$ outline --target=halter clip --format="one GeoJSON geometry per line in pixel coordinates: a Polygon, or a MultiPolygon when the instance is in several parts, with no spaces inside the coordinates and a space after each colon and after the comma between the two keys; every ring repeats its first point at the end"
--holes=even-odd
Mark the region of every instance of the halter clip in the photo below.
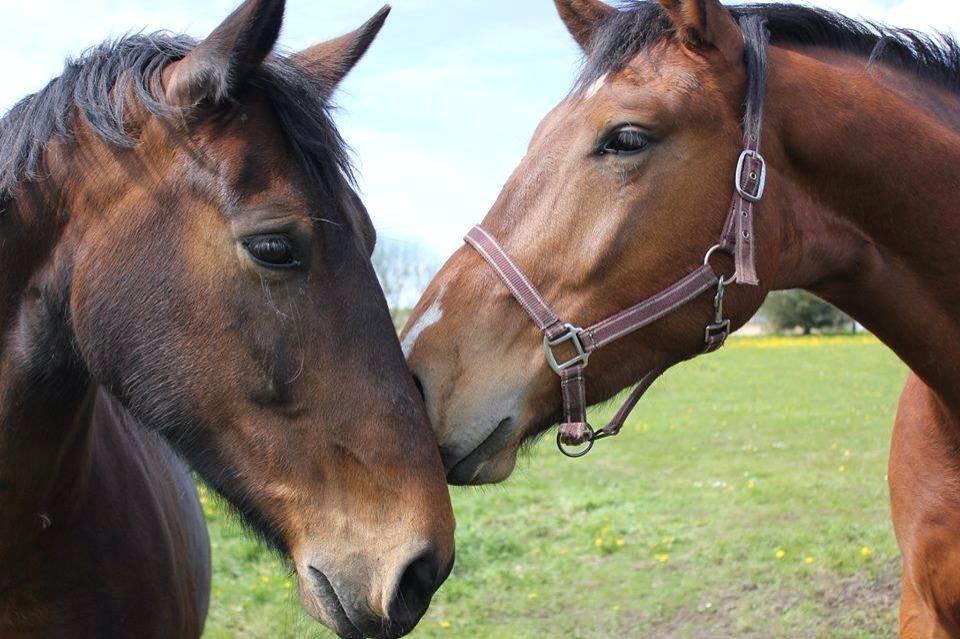
{"type": "Polygon", "coordinates": [[[545,357],[552,370],[559,375],[565,370],[581,364],[586,368],[591,353],[585,349],[580,338],[582,329],[571,324],[565,324],[566,332],[558,338],[551,339],[546,335],[543,340],[545,357]],[[570,343],[577,353],[573,358],[562,363],[558,362],[553,349],[566,343],[570,343]]]}

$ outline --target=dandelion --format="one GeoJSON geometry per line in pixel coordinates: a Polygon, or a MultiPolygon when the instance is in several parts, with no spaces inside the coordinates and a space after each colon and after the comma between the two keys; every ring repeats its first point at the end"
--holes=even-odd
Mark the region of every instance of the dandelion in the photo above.
{"type": "Polygon", "coordinates": [[[270,581],[270,577],[267,575],[263,575],[261,576],[261,580],[264,584],[268,584],[270,581]]]}
{"type": "Polygon", "coordinates": [[[814,558],[812,556],[808,556],[804,558],[804,563],[808,565],[812,564],[814,562],[814,558]]]}
{"type": "Polygon", "coordinates": [[[849,458],[851,454],[851,452],[849,449],[845,449],[843,452],[843,456],[847,458],[849,458]]]}
{"type": "Polygon", "coordinates": [[[618,538],[615,543],[617,547],[622,548],[625,544],[625,540],[621,538],[618,538]]]}
{"type": "Polygon", "coordinates": [[[671,543],[673,539],[672,537],[668,535],[664,535],[662,538],[662,543],[667,544],[671,543]]]}
{"type": "Polygon", "coordinates": [[[594,541],[594,545],[598,548],[603,546],[603,539],[599,537],[596,537],[594,541]]]}
{"type": "Polygon", "coordinates": [[[838,469],[840,473],[844,473],[846,469],[846,467],[844,464],[840,464],[842,465],[839,465],[838,469]]]}
{"type": "Polygon", "coordinates": [[[291,589],[293,585],[293,581],[289,579],[288,579],[284,581],[284,587],[287,589],[291,589]]]}
{"type": "Polygon", "coordinates": [[[534,600],[538,598],[538,594],[535,592],[530,592],[528,596],[528,597],[530,600],[534,600]]]}
{"type": "Polygon", "coordinates": [[[786,553],[786,551],[782,549],[777,549],[775,553],[775,556],[777,559],[781,559],[785,557],[786,553]]]}
{"type": "Polygon", "coordinates": [[[670,555],[666,553],[659,553],[661,554],[656,554],[654,558],[659,563],[665,563],[669,561],[670,555]]]}
{"type": "Polygon", "coordinates": [[[750,480],[747,484],[747,488],[748,490],[752,490],[755,488],[755,484],[754,480],[750,480]]]}
{"type": "Polygon", "coordinates": [[[864,558],[869,558],[872,554],[872,549],[867,546],[863,546],[860,550],[860,555],[864,558]]]}
{"type": "Polygon", "coordinates": [[[837,450],[838,446],[839,445],[835,442],[834,441],[831,445],[831,450],[837,450]]]}
{"type": "Polygon", "coordinates": [[[444,620],[440,622],[440,627],[445,630],[446,630],[450,629],[452,624],[448,621],[444,620]]]}

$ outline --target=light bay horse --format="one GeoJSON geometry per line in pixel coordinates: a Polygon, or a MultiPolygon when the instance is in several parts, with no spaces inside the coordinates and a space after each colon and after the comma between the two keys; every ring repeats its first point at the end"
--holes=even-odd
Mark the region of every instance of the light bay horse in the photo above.
{"type": "MultiPolygon", "coordinates": [[[[449,259],[416,307],[404,336],[409,362],[420,382],[451,483],[478,484],[501,481],[512,473],[520,445],[562,419],[560,444],[586,443],[617,430],[622,420],[601,431],[586,424],[582,409],[640,381],[634,402],[649,382],[673,364],[719,346],[728,333],[748,321],[771,290],[805,288],[847,311],[893,349],[912,369],[896,423],[889,471],[894,523],[903,556],[901,631],[904,637],[960,637],[960,238],[960,47],[952,40],[866,24],[813,8],[782,4],[724,7],[716,0],[627,1],[619,10],[598,0],[555,0],[561,17],[586,54],[586,66],[573,92],[542,120],[526,155],[471,241],[449,259]],[[544,341],[564,386],[544,360],[544,341]]],[[[736,370],[717,383],[737,384],[736,370]]]]}

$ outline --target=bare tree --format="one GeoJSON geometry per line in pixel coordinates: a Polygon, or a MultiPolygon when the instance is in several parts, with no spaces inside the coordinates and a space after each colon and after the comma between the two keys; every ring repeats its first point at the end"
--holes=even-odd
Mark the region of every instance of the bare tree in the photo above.
{"type": "Polygon", "coordinates": [[[433,253],[418,241],[381,237],[373,256],[373,264],[376,270],[395,324],[402,325],[411,308],[429,283],[437,269],[438,261],[433,253]]]}

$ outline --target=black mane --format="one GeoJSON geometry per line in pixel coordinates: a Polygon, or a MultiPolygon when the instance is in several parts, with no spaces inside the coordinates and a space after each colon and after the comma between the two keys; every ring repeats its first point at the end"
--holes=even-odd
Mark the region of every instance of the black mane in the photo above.
{"type": "MultiPolygon", "coordinates": [[[[151,112],[160,116],[171,116],[176,111],[164,101],[161,89],[161,72],[168,63],[182,58],[197,45],[190,37],[161,33],[133,35],[104,43],[87,51],[77,59],[68,61],[62,75],[50,82],[44,89],[21,100],[0,121],[0,204],[11,199],[20,182],[38,179],[45,146],[54,139],[71,139],[74,113],[103,139],[116,146],[129,147],[135,143],[128,132],[122,97],[132,94],[151,112]]],[[[320,81],[285,58],[274,55],[252,73],[248,83],[263,89],[299,160],[314,182],[330,195],[339,193],[344,184],[352,184],[352,173],[346,146],[330,116],[330,106],[320,81]]]]}
{"type": "MultiPolygon", "coordinates": [[[[855,20],[836,13],[812,7],[789,4],[753,4],[727,7],[739,24],[750,17],[764,22],[772,44],[826,47],[861,55],[873,62],[878,61],[910,72],[954,91],[960,92],[960,45],[946,34],[928,35],[916,31],[855,20]]],[[[586,86],[605,74],[620,69],[642,50],[672,35],[674,28],[658,3],[646,0],[629,0],[621,5],[621,11],[598,29],[577,86],[586,86]]]]}

